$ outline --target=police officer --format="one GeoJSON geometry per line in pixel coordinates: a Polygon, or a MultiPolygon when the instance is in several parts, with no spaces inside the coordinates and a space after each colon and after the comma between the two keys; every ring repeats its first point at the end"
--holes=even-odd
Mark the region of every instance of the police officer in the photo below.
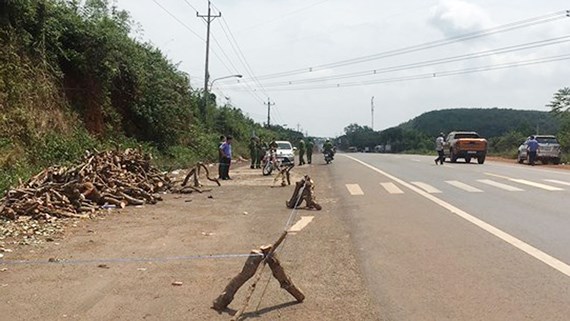
{"type": "Polygon", "coordinates": [[[257,137],[253,136],[250,140],[249,145],[248,144],[250,154],[251,162],[250,168],[253,169],[259,166],[258,161],[259,160],[258,153],[258,148],[257,137]]]}
{"type": "Polygon", "coordinates": [[[298,147],[299,151],[299,166],[304,165],[305,163],[304,157],[305,151],[305,143],[303,139],[301,138],[299,141],[298,147]]]}
{"type": "Polygon", "coordinates": [[[307,163],[310,164],[312,163],[312,156],[314,145],[312,139],[313,138],[309,138],[306,147],[307,159],[307,163]]]}

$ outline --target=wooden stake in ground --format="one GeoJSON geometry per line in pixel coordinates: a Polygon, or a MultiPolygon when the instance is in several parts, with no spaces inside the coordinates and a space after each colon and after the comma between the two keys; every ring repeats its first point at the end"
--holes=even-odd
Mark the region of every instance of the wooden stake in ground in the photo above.
{"type": "Polygon", "coordinates": [[[197,191],[202,192],[199,188],[203,186],[199,181],[199,178],[202,167],[203,168],[206,174],[206,178],[211,181],[215,182],[218,186],[221,186],[220,182],[215,178],[210,178],[209,170],[208,169],[202,162],[198,162],[190,171],[185,178],[182,184],[183,187],[187,185],[188,181],[192,178],[193,182],[193,186],[197,191]]]}
{"type": "Polygon", "coordinates": [[[281,186],[283,187],[287,185],[291,185],[290,178],[290,172],[294,166],[293,162],[290,164],[284,165],[280,167],[278,175],[274,178],[273,184],[279,180],[280,178],[281,180],[281,186]]]}
{"type": "Polygon", "coordinates": [[[274,277],[278,280],[281,286],[296,298],[299,303],[303,302],[305,297],[301,290],[294,285],[279,262],[274,253],[277,248],[284,240],[288,232],[283,232],[279,239],[272,245],[262,247],[258,250],[254,250],[250,253],[254,254],[248,258],[241,272],[231,280],[219,297],[214,300],[213,308],[218,311],[224,311],[233,299],[235,294],[244,283],[255,275],[255,279],[250,286],[244,305],[241,309],[237,311],[232,320],[238,321],[241,316],[247,307],[258,282],[260,280],[264,266],[267,263],[271,269],[274,277]],[[259,256],[260,252],[263,256],[259,256]]]}
{"type": "Polygon", "coordinates": [[[296,186],[292,196],[289,201],[286,202],[286,206],[291,209],[299,207],[304,200],[308,209],[315,209],[320,210],[322,209],[321,205],[316,202],[316,198],[314,190],[315,186],[314,182],[307,174],[300,182],[296,182],[296,186]],[[301,194],[299,197],[299,192],[301,194]]]}

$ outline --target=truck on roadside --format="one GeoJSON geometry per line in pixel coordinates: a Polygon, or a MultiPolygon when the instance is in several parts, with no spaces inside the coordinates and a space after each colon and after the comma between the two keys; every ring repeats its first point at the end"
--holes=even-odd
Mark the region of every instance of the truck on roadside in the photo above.
{"type": "Polygon", "coordinates": [[[477,132],[471,131],[453,131],[448,134],[444,144],[444,153],[446,157],[449,157],[451,163],[455,163],[458,158],[463,158],[466,163],[470,163],[472,158],[476,158],[479,164],[484,164],[486,156],[488,143],[486,139],[481,137],[477,132]]]}

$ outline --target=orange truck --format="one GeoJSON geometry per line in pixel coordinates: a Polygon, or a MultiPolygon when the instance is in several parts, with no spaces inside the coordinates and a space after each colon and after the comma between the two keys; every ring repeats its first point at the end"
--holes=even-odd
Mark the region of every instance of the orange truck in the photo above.
{"type": "Polygon", "coordinates": [[[444,150],[445,156],[449,158],[452,163],[456,162],[458,158],[464,158],[466,163],[470,162],[472,158],[476,158],[479,164],[483,164],[485,160],[487,152],[487,139],[480,137],[478,133],[473,131],[454,131],[449,133],[444,144],[444,150]]]}

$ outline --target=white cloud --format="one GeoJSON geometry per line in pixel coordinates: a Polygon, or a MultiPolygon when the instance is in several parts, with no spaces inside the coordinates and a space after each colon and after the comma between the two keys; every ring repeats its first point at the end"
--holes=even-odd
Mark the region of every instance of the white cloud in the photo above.
{"type": "Polygon", "coordinates": [[[465,1],[457,0],[442,0],[440,3],[432,8],[432,16],[429,22],[444,34],[444,35],[449,37],[476,31],[483,29],[491,25],[491,20],[488,14],[481,8],[474,4],[465,1]]]}
{"type": "MultiPolygon", "coordinates": [[[[325,1],[318,0],[214,0],[215,5],[220,9],[256,77],[347,60],[416,45],[568,9],[568,0],[537,1],[533,0],[417,0],[393,1],[363,0],[356,1],[336,0],[325,1]]],[[[232,81],[216,83],[214,92],[225,102],[222,96],[228,96],[234,104],[260,123],[267,120],[267,95],[276,104],[271,110],[271,123],[286,124],[294,128],[298,124],[312,135],[334,136],[350,123],[371,125],[370,98],[375,95],[375,129],[382,129],[394,126],[433,109],[459,107],[502,107],[542,109],[556,90],[569,85],[570,64],[566,60],[551,63],[485,72],[372,85],[301,91],[302,86],[291,86],[292,91],[278,91],[268,87],[266,95],[257,85],[252,84],[253,90],[232,86],[232,81]]],[[[568,20],[560,19],[552,22],[452,44],[342,67],[265,80],[264,84],[366,71],[461,55],[568,35],[568,20]]],[[[175,62],[181,62],[180,68],[189,74],[196,89],[203,87],[205,43],[149,0],[117,0],[119,6],[130,11],[145,31],[138,37],[156,44],[175,62]]],[[[562,54],[570,51],[570,43],[565,43],[506,54],[364,77],[330,80],[324,83],[340,83],[401,77],[498,64],[562,54]]],[[[235,66],[235,71],[216,42],[211,43],[210,75],[215,78],[237,73],[245,74],[243,81],[251,80],[225,36],[221,19],[215,19],[211,32],[235,66]]],[[[205,37],[205,24],[185,2],[180,0],[160,0],[161,4],[201,37],[205,37]]],[[[189,0],[203,15],[207,1],[189,0]]]]}

